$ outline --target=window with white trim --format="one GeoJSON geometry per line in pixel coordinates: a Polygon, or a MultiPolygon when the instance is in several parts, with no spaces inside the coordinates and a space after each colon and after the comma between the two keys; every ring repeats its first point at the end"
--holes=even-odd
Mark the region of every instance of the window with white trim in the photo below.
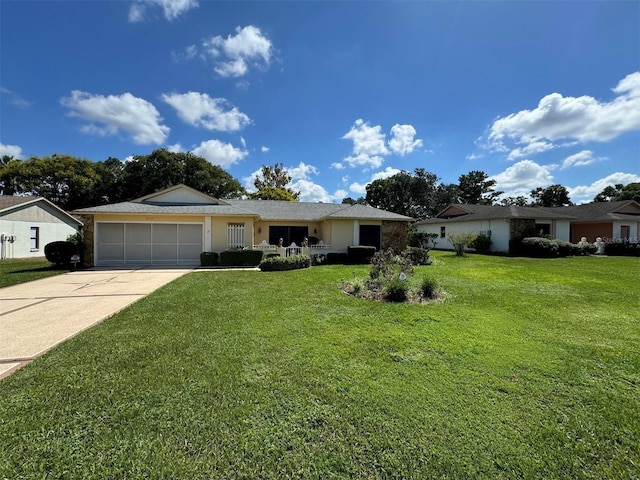
{"type": "Polygon", "coordinates": [[[38,250],[39,248],[40,242],[39,231],[39,227],[31,227],[30,230],[30,249],[33,250],[38,250]]]}
{"type": "Polygon", "coordinates": [[[228,224],[227,229],[227,248],[244,248],[245,244],[244,238],[245,236],[245,224],[228,224]]]}

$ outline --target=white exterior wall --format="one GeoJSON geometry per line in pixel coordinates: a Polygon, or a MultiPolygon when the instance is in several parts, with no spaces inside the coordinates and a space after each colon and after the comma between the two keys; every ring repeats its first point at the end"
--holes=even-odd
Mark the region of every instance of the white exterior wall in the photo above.
{"type": "Polygon", "coordinates": [[[44,248],[48,243],[56,241],[63,241],[78,231],[75,227],[64,223],[37,222],[21,221],[8,221],[5,219],[0,219],[0,235],[11,236],[15,236],[15,241],[11,243],[7,241],[0,242],[0,258],[18,258],[41,257],[45,257],[44,248]],[[30,241],[31,227],[39,227],[39,248],[34,250],[30,249],[30,241]]]}
{"type": "Polygon", "coordinates": [[[452,232],[470,232],[476,234],[491,232],[491,252],[508,252],[509,246],[509,222],[504,220],[496,220],[490,220],[463,222],[448,222],[444,221],[440,224],[423,224],[416,227],[418,232],[430,233],[434,233],[438,235],[436,249],[449,249],[453,250],[453,245],[445,238],[440,238],[441,227],[445,226],[445,236],[452,232]]]}
{"type": "Polygon", "coordinates": [[[570,234],[570,222],[567,220],[555,220],[555,238],[559,240],[567,241],[571,241],[570,234]]]}
{"type": "Polygon", "coordinates": [[[624,221],[613,221],[613,239],[622,239],[621,229],[622,225],[629,226],[629,240],[632,242],[636,242],[640,241],[640,222],[635,222],[626,220],[624,221]]]}

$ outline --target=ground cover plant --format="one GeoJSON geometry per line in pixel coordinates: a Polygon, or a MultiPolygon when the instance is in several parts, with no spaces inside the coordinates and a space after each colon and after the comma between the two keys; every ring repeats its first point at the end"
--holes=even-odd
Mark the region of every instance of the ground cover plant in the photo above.
{"type": "Polygon", "coordinates": [[[4,259],[0,260],[0,288],[22,283],[64,273],[69,270],[57,268],[44,258],[38,258],[14,259],[4,259]]]}
{"type": "Polygon", "coordinates": [[[252,271],[200,271],[184,276],[103,323],[79,335],[0,382],[0,478],[635,478],[640,464],[640,327],[638,318],[640,259],[615,257],[537,259],[431,252],[435,264],[415,269],[432,277],[449,292],[444,303],[404,304],[372,302],[344,295],[338,288],[340,278],[368,273],[368,266],[326,266],[269,274],[252,271]]]}

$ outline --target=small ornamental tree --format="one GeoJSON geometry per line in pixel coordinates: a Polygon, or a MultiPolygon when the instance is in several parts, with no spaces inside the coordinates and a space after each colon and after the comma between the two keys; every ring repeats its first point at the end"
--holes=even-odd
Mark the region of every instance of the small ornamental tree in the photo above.
{"type": "Polygon", "coordinates": [[[447,234],[447,238],[454,247],[457,256],[463,256],[465,249],[473,243],[476,239],[477,235],[470,232],[461,232],[455,231],[447,234]]]}

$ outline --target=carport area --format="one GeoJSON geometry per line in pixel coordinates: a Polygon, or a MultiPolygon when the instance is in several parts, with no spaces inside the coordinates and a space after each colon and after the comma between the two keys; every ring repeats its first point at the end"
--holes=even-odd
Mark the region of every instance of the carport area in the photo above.
{"type": "Polygon", "coordinates": [[[21,366],[36,358],[65,340],[107,318],[166,284],[193,270],[185,267],[157,268],[148,267],[135,269],[100,269],[77,271],[0,289],[0,378],[8,375],[21,366]]]}

